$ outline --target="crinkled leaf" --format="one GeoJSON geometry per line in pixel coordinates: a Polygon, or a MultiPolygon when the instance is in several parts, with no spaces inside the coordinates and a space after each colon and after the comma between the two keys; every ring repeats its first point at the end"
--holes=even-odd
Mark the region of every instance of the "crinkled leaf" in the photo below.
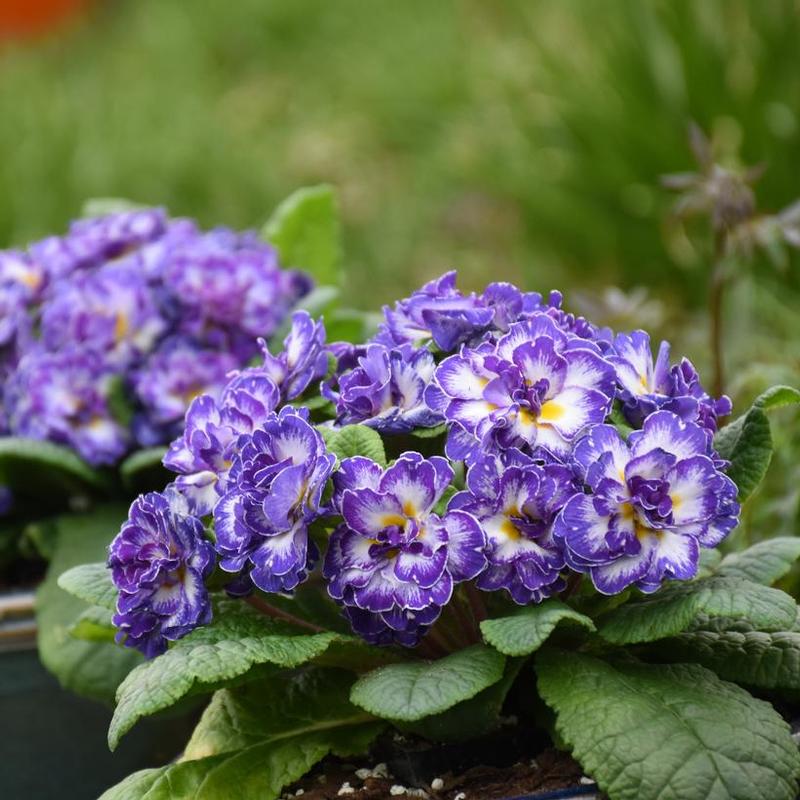
{"type": "Polygon", "coordinates": [[[167,652],[142,664],[127,677],[117,691],[117,705],[109,731],[109,744],[113,750],[122,736],[141,718],[170,706],[190,693],[208,692],[242,677],[257,665],[274,665],[280,667],[296,667],[321,654],[338,635],[333,633],[303,634],[287,624],[268,619],[240,601],[221,602],[215,610],[215,617],[211,624],[197,629],[173,644],[167,652]]]}
{"type": "MultiPolygon", "coordinates": [[[[115,610],[118,592],[112,581],[111,573],[105,563],[80,564],[62,573],[57,580],[58,587],[89,604],[102,607],[109,610],[115,610]]],[[[115,535],[116,530],[110,534],[108,541],[115,535]]]]}
{"type": "Polygon", "coordinates": [[[308,272],[321,284],[338,284],[340,280],[341,249],[341,230],[335,192],[329,184],[298,189],[280,204],[262,230],[262,237],[277,249],[283,267],[300,268],[308,272]]]}
{"type": "Polygon", "coordinates": [[[0,483],[9,486],[19,497],[30,497],[47,498],[50,492],[65,495],[85,493],[87,489],[104,490],[109,487],[109,479],[107,474],[93,468],[70,449],[50,442],[18,437],[0,437],[0,483]]]}
{"type": "Polygon", "coordinates": [[[611,800],[794,800],[800,765],[800,755],[787,725],[768,703],[756,699],[736,685],[722,681],[712,672],[696,664],[657,665],[627,664],[613,665],[579,653],[543,649],[537,656],[538,685],[541,696],[556,713],[556,731],[573,748],[573,754],[611,800]]]}
{"type": "Polygon", "coordinates": [[[87,608],[86,603],[61,589],[57,582],[59,576],[73,566],[104,559],[107,547],[127,515],[127,506],[107,506],[86,514],[64,516],[58,520],[59,534],[57,544],[46,578],[37,592],[37,618],[39,654],[43,664],[54,674],[65,688],[83,695],[111,703],[116,689],[122,680],[142,659],[138,652],[105,642],[82,641],[73,637],[70,630],[87,608]]]}
{"type": "Polygon", "coordinates": [[[524,607],[511,616],[483,621],[480,627],[486,641],[498,650],[508,656],[526,656],[537,650],[545,641],[560,622],[567,621],[581,625],[592,631],[596,628],[591,618],[579,613],[557,599],[549,599],[540,604],[524,607]]]}
{"type": "Polygon", "coordinates": [[[771,585],[787,574],[800,555],[800,537],[776,537],[756,544],[740,552],[730,554],[723,559],[717,569],[717,574],[725,576],[740,577],[762,584],[771,585]]]}
{"type": "Polygon", "coordinates": [[[748,412],[720,430],[714,438],[714,445],[721,456],[732,463],[727,472],[739,489],[739,500],[744,501],[757,488],[767,471],[772,455],[773,446],[769,420],[765,412],[776,407],[800,403],[800,392],[788,386],[777,386],[771,388],[757,398],[748,412]]]}
{"type": "Polygon", "coordinates": [[[464,701],[441,713],[408,723],[396,722],[396,726],[402,731],[416,734],[430,740],[445,742],[458,742],[482,736],[498,727],[501,721],[501,712],[507,695],[524,663],[524,659],[510,659],[506,665],[505,672],[501,680],[485,689],[472,698],[464,701]]]}
{"type": "Polygon", "coordinates": [[[203,714],[184,752],[183,760],[202,758],[248,747],[269,738],[286,737],[375,721],[370,715],[352,705],[348,698],[354,676],[342,670],[312,668],[296,672],[283,671],[264,681],[252,682],[236,688],[217,691],[203,714]]]}
{"type": "Polygon", "coordinates": [[[599,632],[606,640],[618,644],[627,644],[651,641],[675,635],[686,630],[699,615],[747,619],[756,628],[769,631],[781,630],[790,627],[796,618],[796,603],[790,596],[778,590],[754,583],[742,578],[713,576],[688,583],[676,583],[640,600],[628,602],[606,615],[599,626],[599,632]]]}
{"type": "Polygon", "coordinates": [[[351,691],[351,701],[376,716],[394,720],[413,721],[445,711],[458,703],[473,697],[502,678],[505,665],[505,657],[493,649],[480,645],[474,645],[433,662],[412,662],[393,664],[379,668],[359,678],[351,691]]]}
{"type": "Polygon", "coordinates": [[[711,669],[724,679],[768,689],[800,689],[800,632],[794,631],[767,632],[755,630],[744,620],[715,620],[716,624],[708,625],[706,629],[697,628],[658,643],[652,648],[655,654],[673,661],[690,661],[697,662],[711,669]]]}
{"type": "Polygon", "coordinates": [[[76,639],[93,642],[115,642],[116,630],[112,622],[112,612],[99,606],[89,606],[78,618],[69,629],[69,633],[76,639]]]}
{"type": "Polygon", "coordinates": [[[342,427],[326,440],[328,450],[341,460],[355,456],[366,456],[384,467],[386,463],[386,455],[382,439],[376,431],[366,425],[356,424],[342,427]]]}
{"type": "Polygon", "coordinates": [[[178,763],[156,770],[146,770],[136,773],[103,794],[100,800],[234,800],[277,800],[283,788],[305,775],[314,765],[331,752],[361,753],[381,729],[374,722],[348,727],[341,727],[285,738],[271,738],[245,748],[206,758],[178,763]]]}
{"type": "Polygon", "coordinates": [[[309,669],[297,673],[279,672],[266,681],[253,682],[235,689],[222,689],[215,694],[195,730],[180,763],[158,770],[138,773],[107,792],[103,800],[227,800],[235,790],[236,800],[274,800],[285,786],[305,774],[314,763],[330,752],[345,758],[362,753],[384,726],[349,702],[348,695],[352,677],[338,670],[309,669]]]}
{"type": "Polygon", "coordinates": [[[720,551],[716,549],[704,549],[700,550],[699,558],[698,577],[707,577],[712,574],[714,574],[722,559],[722,555],[720,551]]]}

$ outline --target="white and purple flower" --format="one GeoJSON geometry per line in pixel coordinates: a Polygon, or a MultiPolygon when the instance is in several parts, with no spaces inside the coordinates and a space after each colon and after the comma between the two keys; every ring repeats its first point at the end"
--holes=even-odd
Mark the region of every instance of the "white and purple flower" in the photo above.
{"type": "Polygon", "coordinates": [[[650,337],[646,332],[639,330],[631,333],[617,335],[607,358],[616,367],[618,386],[618,396],[623,405],[624,414],[634,426],[640,426],[647,416],[660,409],[671,411],[686,421],[697,422],[712,432],[717,430],[719,418],[729,415],[732,409],[731,399],[724,395],[714,400],[701,385],[698,374],[692,363],[686,357],[678,364],[671,367],[669,362],[670,346],[665,340],[661,342],[655,364],[652,355],[650,337]]]}
{"type": "Polygon", "coordinates": [[[133,434],[140,446],[149,447],[174,437],[181,429],[175,430],[176,424],[182,424],[184,415],[191,402],[197,397],[208,394],[217,402],[229,376],[239,365],[237,360],[231,353],[202,348],[192,341],[181,337],[174,337],[163,342],[132,375],[133,390],[141,408],[133,420],[133,434]]]}
{"type": "Polygon", "coordinates": [[[227,491],[228,475],[234,460],[245,442],[270,417],[280,401],[279,392],[272,381],[255,370],[245,370],[233,377],[226,387],[219,403],[210,395],[199,396],[192,401],[186,414],[184,433],[172,442],[163,462],[167,468],[179,475],[174,484],[188,499],[195,514],[203,516],[211,512],[222,494],[227,491]]]}
{"type": "Polygon", "coordinates": [[[293,314],[290,332],[284,340],[284,350],[276,356],[271,354],[264,339],[259,340],[264,357],[263,372],[276,384],[285,400],[293,400],[300,396],[310,385],[324,377],[328,366],[328,356],[325,348],[326,334],[322,321],[315,322],[306,311],[298,311],[293,314]]]}
{"type": "Polygon", "coordinates": [[[443,457],[424,459],[419,453],[407,452],[385,470],[364,456],[346,459],[334,477],[334,502],[344,521],[331,535],[323,569],[330,596],[341,605],[354,630],[371,643],[413,646],[434,622],[450,599],[456,582],[472,579],[486,567],[485,538],[475,518],[463,511],[453,510],[441,516],[433,511],[453,478],[453,470],[443,457]]]}
{"type": "Polygon", "coordinates": [[[348,348],[339,356],[336,380],[323,386],[323,394],[336,404],[337,423],[344,425],[361,422],[380,431],[391,433],[405,433],[421,427],[434,427],[444,421],[444,416],[428,407],[423,395],[433,376],[436,364],[432,355],[426,348],[414,348],[410,345],[399,345],[390,349],[374,342],[363,347],[348,348]]]}
{"type": "Polygon", "coordinates": [[[499,456],[489,455],[481,457],[468,471],[466,491],[455,494],[448,507],[467,511],[478,520],[486,536],[487,569],[477,577],[476,586],[487,591],[506,590],[515,602],[521,605],[538,602],[562,590],[566,586],[561,574],[566,567],[563,542],[553,536],[553,525],[556,515],[577,489],[573,473],[568,467],[553,463],[541,465],[518,450],[511,449],[499,456]]]}
{"type": "Polygon", "coordinates": [[[150,493],[140,496],[131,506],[128,518],[109,548],[108,564],[115,585],[119,591],[117,609],[112,621],[118,630],[117,641],[140,650],[150,659],[166,650],[168,641],[175,641],[211,619],[211,607],[205,581],[215,566],[213,547],[204,537],[204,526],[198,518],[190,514],[182,496],[168,488],[164,493],[150,493]]]}
{"type": "Polygon", "coordinates": [[[308,422],[308,410],[285,407],[277,414],[271,414],[243,444],[230,470],[227,490],[214,509],[216,548],[221,557],[220,566],[225,571],[239,573],[245,568],[254,585],[265,592],[291,592],[305,579],[318,556],[317,548],[309,536],[308,527],[321,513],[322,492],[335,464],[335,457],[327,452],[321,436],[308,422]]]}
{"type": "Polygon", "coordinates": [[[657,411],[646,418],[642,430],[631,433],[626,443],[611,425],[598,425],[589,430],[574,449],[573,463],[588,492],[578,494],[569,499],[555,522],[554,535],[564,543],[567,563],[575,570],[589,573],[596,588],[604,594],[615,594],[632,585],[647,593],[657,590],[664,579],[691,580],[697,572],[700,547],[714,548],[737,525],[739,512],[736,485],[715,466],[708,430],[695,423],[685,422],[670,411],[657,411]]]}
{"type": "Polygon", "coordinates": [[[174,247],[164,268],[165,287],[177,298],[181,313],[181,330],[200,339],[211,336],[248,337],[252,342],[256,337],[272,335],[295,302],[310,290],[311,284],[308,278],[300,272],[280,269],[276,251],[252,233],[239,234],[223,227],[182,241],[174,247]]]}
{"type": "Polygon", "coordinates": [[[42,307],[41,320],[42,341],[47,349],[54,352],[76,345],[101,353],[109,363],[123,369],[145,354],[150,352],[168,327],[158,307],[152,290],[137,266],[111,263],[91,272],[80,272],[61,285],[57,293],[42,307]]]}
{"type": "Polygon", "coordinates": [[[35,439],[45,439],[71,447],[84,459],[92,465],[114,464],[127,450],[130,443],[129,432],[112,415],[109,403],[114,371],[98,353],[73,347],[55,354],[35,349],[24,356],[6,383],[4,399],[8,414],[8,427],[14,434],[35,439]]]}
{"type": "Polygon", "coordinates": [[[547,314],[539,313],[514,325],[494,345],[487,342],[474,349],[464,347],[459,354],[447,358],[436,368],[435,383],[426,390],[426,401],[430,407],[440,411],[453,426],[448,444],[448,456],[473,461],[480,451],[494,451],[521,447],[562,459],[568,456],[574,440],[586,426],[603,422],[610,409],[614,393],[615,374],[613,366],[601,356],[598,348],[589,341],[564,333],[547,314]]]}

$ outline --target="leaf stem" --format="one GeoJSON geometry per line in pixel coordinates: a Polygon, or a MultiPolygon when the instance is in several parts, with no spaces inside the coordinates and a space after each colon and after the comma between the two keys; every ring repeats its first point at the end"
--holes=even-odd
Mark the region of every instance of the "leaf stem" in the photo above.
{"type": "Polygon", "coordinates": [[[484,602],[480,592],[474,584],[470,581],[465,584],[465,591],[473,616],[478,624],[487,619],[488,616],[484,602]]]}
{"type": "Polygon", "coordinates": [[[286,622],[295,626],[300,627],[318,633],[326,632],[326,629],[295,616],[272,605],[258,595],[252,595],[246,598],[246,602],[261,613],[268,617],[286,622]]]}

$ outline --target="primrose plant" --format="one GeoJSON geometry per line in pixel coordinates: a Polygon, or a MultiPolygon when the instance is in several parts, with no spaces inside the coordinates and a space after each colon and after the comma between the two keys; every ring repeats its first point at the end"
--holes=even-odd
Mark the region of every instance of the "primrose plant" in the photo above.
{"type": "Polygon", "coordinates": [[[215,693],[181,758],[171,765],[134,774],[104,798],[221,798],[272,799],[326,755],[362,754],[386,728],[444,741],[483,735],[511,712],[521,725],[547,727],[613,800],[718,798],[788,800],[795,798],[800,759],[788,725],[771,704],[736,684],[773,697],[800,687],[796,601],[769,585],[784,576],[800,553],[800,539],[773,539],[723,558],[716,549],[737,526],[742,506],[766,470],[770,455],[769,408],[800,401],[800,393],[784,386],[767,391],[744,416],[724,426],[732,402],[707,394],[691,361],[672,359],[666,342],[656,351],[646,331],[614,334],[564,310],[559,292],[544,296],[496,282],[479,294],[462,294],[450,272],[388,309],[375,336],[360,344],[327,341],[323,322],[296,311],[282,352],[265,351],[262,363],[234,372],[220,395],[195,397],[163,463],[175,476],[165,490],[139,496],[109,549],[107,564],[79,565],[61,576],[60,586],[92,604],[92,635],[115,628],[117,643],[147,656],[120,684],[109,738],[112,748],[137,720],[195,694],[215,693]]]}

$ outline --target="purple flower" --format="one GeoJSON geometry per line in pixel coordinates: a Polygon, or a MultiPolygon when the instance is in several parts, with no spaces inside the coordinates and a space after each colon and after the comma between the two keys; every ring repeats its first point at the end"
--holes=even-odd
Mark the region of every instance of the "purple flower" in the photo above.
{"type": "Polygon", "coordinates": [[[475,518],[463,511],[453,510],[441,517],[433,510],[454,476],[448,461],[440,457],[425,459],[416,452],[405,453],[385,470],[368,458],[358,457],[344,460],[334,478],[334,502],[344,521],[331,535],[323,569],[330,596],[340,604],[356,632],[371,643],[415,645],[451,598],[454,582],[473,579],[487,565],[483,553],[485,538],[475,518]]]}
{"type": "Polygon", "coordinates": [[[318,381],[327,373],[328,357],[325,348],[325,328],[321,321],[315,322],[305,310],[293,313],[290,332],[284,340],[284,350],[275,357],[271,354],[264,339],[259,340],[264,356],[263,371],[281,391],[282,397],[286,400],[293,400],[302,394],[312,382],[318,381]]]}
{"type": "Polygon", "coordinates": [[[211,607],[204,581],[214,568],[214,553],[211,544],[205,540],[203,524],[198,518],[190,515],[182,496],[168,488],[164,493],[153,492],[139,497],[131,506],[128,519],[110,546],[108,562],[114,584],[119,590],[116,613],[112,620],[118,629],[117,641],[140,650],[150,659],[166,650],[168,641],[175,641],[211,619],[211,607]]]}
{"type": "Polygon", "coordinates": [[[207,395],[218,401],[229,374],[239,366],[234,356],[227,352],[202,349],[190,340],[174,338],[165,341],[159,347],[133,375],[133,388],[142,410],[134,420],[133,429],[138,443],[143,446],[151,446],[169,439],[177,422],[182,421],[185,413],[192,400],[201,395],[207,395]]]}
{"type": "Polygon", "coordinates": [[[166,215],[162,209],[142,209],[73,222],[67,235],[62,237],[49,237],[30,246],[29,251],[33,261],[43,266],[50,279],[60,279],[76,270],[97,266],[109,260],[122,258],[162,235],[166,226],[166,215]]]}
{"type": "Polygon", "coordinates": [[[46,275],[41,265],[32,259],[27,254],[17,250],[0,251],[0,292],[4,293],[15,289],[22,305],[28,305],[40,298],[46,282],[46,275]]]}
{"type": "Polygon", "coordinates": [[[322,492],[335,464],[335,457],[327,452],[320,434],[309,424],[307,410],[286,407],[262,423],[242,447],[230,471],[228,491],[214,508],[216,547],[221,556],[220,568],[236,574],[247,566],[252,583],[265,592],[290,592],[305,578],[319,553],[308,535],[308,527],[320,514],[322,492]]]}
{"type": "Polygon", "coordinates": [[[436,368],[435,383],[426,390],[425,398],[431,408],[441,411],[453,426],[448,444],[448,455],[473,461],[479,451],[524,447],[560,458],[568,454],[573,441],[586,426],[602,422],[609,411],[614,391],[614,369],[601,355],[593,343],[564,333],[547,314],[539,313],[515,325],[494,345],[486,342],[476,349],[463,348],[459,354],[447,358],[436,368]]]}
{"type": "Polygon", "coordinates": [[[107,361],[124,368],[136,358],[150,352],[168,325],[161,315],[152,292],[140,271],[134,266],[123,264],[110,264],[91,272],[80,272],[58,286],[58,292],[43,305],[41,317],[42,340],[47,350],[56,351],[75,345],[105,354],[107,361]]]}
{"type": "Polygon", "coordinates": [[[644,592],[654,592],[664,579],[690,579],[696,575],[700,547],[714,547],[737,525],[739,510],[736,485],[717,469],[711,457],[710,433],[698,424],[685,422],[669,411],[656,411],[646,419],[642,430],[631,433],[626,444],[612,426],[602,425],[591,428],[576,446],[573,456],[576,469],[589,492],[572,496],[556,520],[554,534],[565,543],[567,563],[579,572],[589,572],[596,589],[605,594],[614,594],[633,584],[644,592]]]}
{"type": "Polygon", "coordinates": [[[73,348],[56,354],[35,350],[23,357],[5,386],[5,400],[9,418],[9,428],[13,434],[38,439],[46,439],[72,447],[80,456],[93,465],[113,464],[127,451],[129,444],[128,432],[112,417],[108,401],[114,372],[97,353],[73,348]]]}
{"type": "Polygon", "coordinates": [[[433,427],[444,421],[443,415],[429,408],[424,399],[424,393],[434,374],[435,362],[431,353],[425,348],[415,349],[409,345],[402,345],[389,349],[379,344],[370,344],[365,347],[354,348],[338,360],[342,371],[337,370],[338,393],[330,384],[323,387],[323,393],[336,404],[337,422],[344,425],[361,422],[378,430],[390,433],[404,433],[419,427],[433,427]],[[346,370],[345,365],[353,367],[346,370]]]}
{"type": "Polygon", "coordinates": [[[615,366],[619,388],[618,396],[622,403],[625,415],[634,426],[640,426],[648,415],[659,409],[671,411],[686,421],[697,422],[712,432],[716,432],[718,419],[731,413],[732,405],[728,396],[713,399],[701,385],[697,371],[689,360],[684,358],[680,364],[670,367],[669,359],[670,345],[662,340],[654,365],[651,351],[650,338],[646,332],[640,330],[627,334],[620,334],[614,339],[613,350],[607,357],[615,366]]]}
{"type": "Polygon", "coordinates": [[[454,350],[458,345],[489,328],[494,318],[494,311],[475,294],[465,295],[455,288],[457,273],[452,271],[426,284],[408,298],[397,303],[393,309],[384,307],[385,322],[377,340],[385,344],[420,344],[432,339],[439,348],[445,352],[454,350]]]}
{"type": "Polygon", "coordinates": [[[204,395],[193,399],[186,414],[184,434],[172,442],[163,462],[167,468],[178,474],[175,485],[189,500],[193,512],[200,516],[211,513],[219,498],[227,489],[229,471],[243,444],[269,418],[279,402],[279,392],[272,381],[254,370],[245,370],[233,377],[226,386],[220,401],[216,402],[212,396],[204,395]]]}
{"type": "Polygon", "coordinates": [[[303,273],[280,269],[276,252],[272,247],[251,234],[239,234],[221,228],[202,235],[179,241],[171,252],[164,269],[165,286],[178,300],[181,310],[181,331],[209,342],[216,336],[239,334],[253,338],[273,334],[293,304],[310,290],[312,284],[303,273]]]}
{"type": "Polygon", "coordinates": [[[539,601],[562,590],[566,586],[559,573],[566,567],[563,543],[553,536],[552,527],[557,513],[577,489],[570,468],[556,464],[539,465],[518,450],[508,450],[501,456],[483,456],[469,470],[467,480],[468,490],[455,495],[449,506],[469,512],[478,520],[486,536],[488,568],[477,577],[477,586],[487,591],[506,590],[515,602],[522,605],[539,601]]]}

